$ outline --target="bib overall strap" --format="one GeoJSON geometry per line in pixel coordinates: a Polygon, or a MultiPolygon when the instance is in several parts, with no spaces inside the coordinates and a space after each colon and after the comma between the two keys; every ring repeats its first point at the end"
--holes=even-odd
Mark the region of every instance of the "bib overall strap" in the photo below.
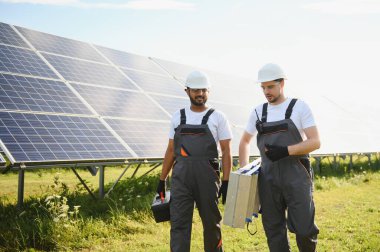
{"type": "Polygon", "coordinates": [[[204,116],[202,120],[202,124],[204,125],[208,123],[207,122],[209,118],[209,117],[214,111],[213,107],[212,109],[211,107],[206,114],[204,116]]]}
{"type": "Polygon", "coordinates": [[[261,120],[263,123],[267,122],[267,111],[268,103],[264,103],[263,105],[262,116],[261,120]]]}
{"type": "Polygon", "coordinates": [[[181,126],[182,124],[186,124],[186,118],[185,109],[181,109],[180,112],[181,115],[180,120],[180,121],[181,126]]]}
{"type": "Polygon", "coordinates": [[[290,119],[292,112],[294,106],[297,100],[298,99],[293,98],[295,99],[292,99],[286,111],[285,118],[286,119],[290,119]]]}

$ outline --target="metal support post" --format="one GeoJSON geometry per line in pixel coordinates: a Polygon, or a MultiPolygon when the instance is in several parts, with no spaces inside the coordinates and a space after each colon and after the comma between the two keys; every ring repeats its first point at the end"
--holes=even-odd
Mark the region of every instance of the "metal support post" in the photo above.
{"type": "Polygon", "coordinates": [[[142,177],[148,174],[155,169],[161,165],[161,163],[157,163],[154,167],[145,173],[140,177],[142,177]]]}
{"type": "Polygon", "coordinates": [[[99,173],[99,198],[102,199],[104,198],[104,166],[100,166],[99,173]]]}
{"type": "Polygon", "coordinates": [[[317,170],[321,176],[321,166],[320,168],[321,157],[314,157],[315,161],[315,170],[317,170]]]}
{"type": "Polygon", "coordinates": [[[127,166],[121,174],[117,179],[109,190],[105,195],[105,197],[108,197],[109,194],[114,188],[119,181],[124,175],[127,170],[128,170],[131,165],[132,164],[128,164],[127,166]]]}
{"type": "Polygon", "coordinates": [[[132,179],[134,177],[142,164],[141,162],[140,162],[137,167],[136,167],[134,172],[131,177],[132,179]]]}
{"type": "Polygon", "coordinates": [[[84,181],[80,176],[75,169],[76,168],[71,167],[72,170],[80,181],[87,191],[88,191],[92,198],[96,200],[96,197],[95,196],[89,188],[84,181]]]}
{"type": "Polygon", "coordinates": [[[22,168],[19,169],[18,180],[18,196],[17,207],[21,208],[23,206],[24,196],[24,180],[25,170],[22,168]]]}

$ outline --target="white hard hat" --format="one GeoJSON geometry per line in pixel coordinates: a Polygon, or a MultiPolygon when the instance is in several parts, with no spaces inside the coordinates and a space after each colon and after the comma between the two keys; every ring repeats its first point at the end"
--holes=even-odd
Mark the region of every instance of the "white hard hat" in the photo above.
{"type": "Polygon", "coordinates": [[[270,63],[268,63],[261,68],[258,73],[258,78],[257,82],[259,83],[264,82],[271,81],[282,78],[286,79],[285,73],[284,72],[281,68],[281,67],[276,64],[270,63]]]}
{"type": "Polygon", "coordinates": [[[186,79],[185,86],[190,88],[197,89],[209,88],[210,86],[210,84],[207,75],[199,71],[194,71],[189,74],[188,75],[186,79]]]}

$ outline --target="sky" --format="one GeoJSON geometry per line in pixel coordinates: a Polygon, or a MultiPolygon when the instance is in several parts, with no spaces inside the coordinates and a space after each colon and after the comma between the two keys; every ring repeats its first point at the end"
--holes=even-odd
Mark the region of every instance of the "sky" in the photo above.
{"type": "MultiPolygon", "coordinates": [[[[167,60],[249,78],[255,81],[259,67],[269,62],[277,63],[283,67],[287,75],[286,94],[304,97],[313,103],[313,97],[323,97],[328,103],[334,103],[343,110],[350,110],[350,114],[356,120],[361,120],[364,116],[367,121],[376,120],[376,125],[380,125],[380,105],[379,101],[380,87],[380,0],[269,0],[265,1],[249,0],[132,0],[128,1],[116,0],[0,0],[0,22],[7,23],[128,52],[167,60]]],[[[335,112],[321,110],[320,115],[335,112]]],[[[319,99],[313,106],[321,106],[319,99]]],[[[377,130],[375,125],[370,131],[377,130]]]]}

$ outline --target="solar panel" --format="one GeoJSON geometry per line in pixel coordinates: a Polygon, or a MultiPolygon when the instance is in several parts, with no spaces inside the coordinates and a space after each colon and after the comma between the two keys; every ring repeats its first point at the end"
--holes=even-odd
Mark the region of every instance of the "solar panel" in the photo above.
{"type": "Polygon", "coordinates": [[[49,34],[27,29],[20,27],[16,27],[20,32],[37,50],[42,51],[68,56],[90,60],[95,61],[106,63],[105,59],[94,50],[89,44],[82,42],[49,34]]]}
{"type": "Polygon", "coordinates": [[[226,116],[231,124],[240,126],[245,127],[248,121],[249,116],[252,110],[248,107],[238,105],[226,104],[218,102],[210,101],[209,106],[219,110],[223,112],[226,116]]]}
{"type": "Polygon", "coordinates": [[[124,76],[120,73],[113,67],[109,65],[100,64],[69,58],[46,54],[47,53],[43,53],[43,55],[66,80],[71,81],[93,84],[96,84],[104,86],[132,89],[136,90],[137,88],[124,76]]]}
{"type": "Polygon", "coordinates": [[[185,96],[184,87],[174,79],[160,75],[152,74],[141,72],[123,69],[123,70],[127,75],[129,77],[145,91],[170,95],[185,96]]]}
{"type": "Polygon", "coordinates": [[[236,77],[232,77],[228,75],[212,72],[214,71],[206,71],[212,85],[210,92],[210,99],[220,102],[239,105],[244,106],[250,108],[266,101],[264,96],[262,92],[260,84],[254,82],[254,81],[242,78],[236,77]]]}
{"type": "Polygon", "coordinates": [[[0,73],[0,109],[15,110],[23,110],[43,112],[70,113],[68,114],[91,114],[90,110],[85,107],[84,105],[63,82],[36,78],[18,76],[0,73]]]}
{"type": "Polygon", "coordinates": [[[167,74],[167,73],[149,59],[146,57],[141,56],[125,52],[107,48],[99,46],[96,47],[109,59],[116,65],[123,67],[146,71],[149,72],[161,74],[167,74]]]}
{"type": "Polygon", "coordinates": [[[190,106],[190,102],[188,97],[184,98],[175,97],[159,95],[151,95],[151,97],[155,100],[171,115],[178,110],[185,107],[189,107],[190,106]]]}
{"type": "Polygon", "coordinates": [[[73,86],[88,103],[102,116],[110,116],[145,119],[157,120],[168,119],[168,115],[163,112],[157,105],[150,100],[147,96],[140,92],[135,92],[123,90],[116,90],[114,89],[97,87],[80,84],[72,84],[73,86]]]}
{"type": "Polygon", "coordinates": [[[163,158],[165,153],[168,142],[169,127],[170,125],[169,121],[166,122],[152,121],[120,120],[116,119],[106,119],[106,121],[122,138],[135,152],[140,158],[163,158]]]}
{"type": "Polygon", "coordinates": [[[66,116],[5,112],[0,112],[0,138],[17,163],[40,162],[73,161],[100,160],[105,159],[109,160],[130,158],[132,156],[126,149],[97,118],[87,117],[66,116]]]}
{"type": "MultiPolygon", "coordinates": [[[[234,156],[238,154],[238,146],[250,113],[253,107],[266,101],[259,86],[252,81],[159,59],[153,59],[133,54],[90,44],[35,31],[20,27],[15,27],[25,38],[60,74],[64,79],[54,73],[48,66],[9,25],[0,22],[0,138],[17,162],[44,162],[121,159],[130,158],[151,158],[163,158],[167,145],[170,117],[176,110],[191,105],[182,84],[188,73],[196,69],[206,72],[210,78],[212,85],[209,96],[208,105],[224,112],[232,125],[234,139],[232,143],[234,156]],[[95,110],[87,109],[85,102],[95,110]],[[79,93],[72,91],[68,83],[79,93]],[[78,94],[85,100],[78,99],[78,94]],[[93,113],[100,116],[98,119],[93,113]]],[[[301,97],[311,105],[319,127],[323,144],[318,153],[378,150],[380,121],[376,118],[377,112],[376,107],[372,107],[372,115],[361,107],[357,110],[344,106],[350,113],[342,112],[338,105],[327,102],[320,97],[308,98],[302,92],[301,97]],[[358,117],[352,116],[359,113],[358,117]]],[[[259,154],[252,140],[251,154],[259,154]]]]}
{"type": "Polygon", "coordinates": [[[9,45],[24,47],[29,48],[29,47],[17,33],[12,29],[10,25],[3,23],[0,22],[0,43],[6,44],[9,45]]]}
{"type": "MultiPolygon", "coordinates": [[[[238,156],[239,154],[239,146],[240,140],[243,134],[244,130],[242,127],[237,127],[233,126],[231,127],[233,138],[231,142],[231,152],[233,156],[238,156]]],[[[253,139],[250,144],[250,155],[252,155],[259,156],[260,154],[258,149],[256,143],[255,139],[253,139]]]]}
{"type": "Polygon", "coordinates": [[[0,71],[3,72],[23,74],[44,77],[53,78],[57,78],[54,72],[31,50],[2,45],[0,45],[0,71]]]}
{"type": "Polygon", "coordinates": [[[197,70],[201,70],[198,68],[189,66],[172,62],[155,58],[151,58],[162,67],[169,73],[174,76],[179,80],[185,80],[188,74],[192,71],[197,70]]]}

